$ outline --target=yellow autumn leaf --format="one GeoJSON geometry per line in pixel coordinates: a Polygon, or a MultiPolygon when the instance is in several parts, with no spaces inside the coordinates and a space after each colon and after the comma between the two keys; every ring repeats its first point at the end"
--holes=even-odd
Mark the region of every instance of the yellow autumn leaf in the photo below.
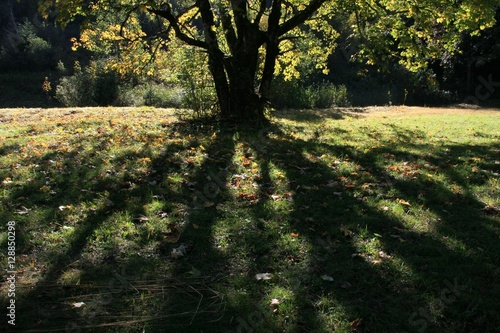
{"type": "Polygon", "coordinates": [[[398,197],[397,201],[398,203],[404,206],[411,206],[411,204],[409,202],[402,199],[399,199],[398,197]]]}

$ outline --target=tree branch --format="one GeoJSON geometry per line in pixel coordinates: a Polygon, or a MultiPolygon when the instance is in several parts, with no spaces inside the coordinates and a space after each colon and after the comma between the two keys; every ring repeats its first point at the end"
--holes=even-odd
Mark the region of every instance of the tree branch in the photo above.
{"type": "Polygon", "coordinates": [[[278,30],[278,34],[281,35],[285,34],[296,27],[303,23],[313,15],[322,5],[329,0],[312,0],[307,7],[303,10],[299,12],[294,16],[282,24],[280,26],[278,30]]]}
{"type": "Polygon", "coordinates": [[[259,8],[259,10],[254,21],[254,24],[259,24],[265,12],[268,7],[267,4],[267,0],[261,0],[259,8]]]}
{"type": "Polygon", "coordinates": [[[148,10],[149,12],[164,18],[169,21],[170,24],[175,33],[177,38],[186,43],[190,45],[202,48],[207,50],[208,46],[207,43],[193,38],[182,32],[181,28],[178,21],[177,17],[173,15],[170,5],[167,8],[162,10],[158,9],[149,8],[148,10]]]}
{"type": "Polygon", "coordinates": [[[247,1],[245,0],[230,0],[231,6],[232,8],[238,35],[239,36],[244,33],[249,24],[247,9],[247,1]]]}
{"type": "Polygon", "coordinates": [[[223,27],[228,45],[231,51],[233,54],[236,47],[237,40],[237,37],[232,24],[232,20],[231,16],[227,10],[226,8],[221,5],[220,11],[221,13],[221,19],[222,27],[223,27]]]}

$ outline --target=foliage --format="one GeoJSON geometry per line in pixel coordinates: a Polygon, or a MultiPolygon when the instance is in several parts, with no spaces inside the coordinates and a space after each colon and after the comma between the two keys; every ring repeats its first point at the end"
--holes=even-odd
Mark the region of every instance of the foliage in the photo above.
{"type": "Polygon", "coordinates": [[[197,52],[194,47],[184,47],[179,43],[172,43],[170,48],[161,61],[158,59],[158,67],[162,69],[159,75],[168,83],[183,90],[182,99],[182,107],[186,108],[192,111],[192,115],[196,118],[202,117],[214,113],[218,110],[217,102],[217,98],[214,81],[208,70],[207,58],[206,54],[197,52]]]}
{"type": "Polygon", "coordinates": [[[173,107],[178,108],[182,107],[182,98],[183,100],[182,91],[178,88],[170,88],[163,85],[158,85],[150,84],[146,86],[146,89],[143,95],[144,105],[146,106],[165,107],[163,108],[173,107]]]}
{"type": "Polygon", "coordinates": [[[48,41],[38,36],[36,27],[26,19],[18,26],[18,34],[7,32],[8,37],[6,42],[0,49],[0,68],[11,70],[15,69],[22,70],[44,70],[54,68],[57,62],[56,52],[48,41]]]}
{"type": "Polygon", "coordinates": [[[359,54],[370,63],[375,64],[382,62],[388,58],[399,58],[402,64],[413,71],[427,68],[428,60],[440,59],[444,52],[455,54],[457,44],[461,39],[463,31],[471,35],[478,35],[495,24],[495,12],[500,3],[496,0],[483,1],[479,7],[474,1],[470,0],[451,5],[446,1],[432,1],[418,4],[409,2],[391,1],[367,1],[359,2],[359,7],[351,17],[351,21],[356,28],[356,32],[366,43],[359,54]]]}
{"type": "Polygon", "coordinates": [[[319,84],[314,84],[307,88],[306,92],[308,96],[309,104],[309,108],[328,108],[336,106],[341,107],[351,106],[350,105],[349,97],[347,89],[345,85],[335,86],[331,83],[323,82],[319,84]]]}
{"type": "Polygon", "coordinates": [[[346,86],[342,85],[336,86],[329,82],[315,83],[308,85],[303,84],[298,80],[287,80],[280,76],[274,81],[270,97],[271,105],[279,109],[287,108],[298,109],[305,108],[309,109],[318,108],[326,108],[351,106],[350,98],[346,86]]]}
{"type": "Polygon", "coordinates": [[[348,1],[342,2],[322,0],[300,1],[233,1],[223,0],[213,1],[203,0],[195,2],[183,1],[158,3],[144,0],[96,1],[89,3],[78,1],[41,1],[41,10],[47,17],[53,5],[58,9],[60,23],[66,24],[76,16],[86,16],[88,20],[80,39],[75,41],[75,47],[84,46],[92,50],[111,55],[111,61],[115,71],[122,72],[144,70],[151,75],[152,56],[169,48],[168,44],[175,39],[206,53],[221,112],[226,116],[238,114],[246,118],[262,115],[262,106],[269,96],[272,79],[275,74],[282,74],[287,80],[300,77],[298,69],[304,61],[313,61],[317,69],[327,73],[326,61],[336,46],[335,40],[339,35],[330,23],[329,18],[349,14],[350,24],[355,27],[355,34],[364,40],[363,47],[357,55],[373,64],[382,62],[387,58],[397,58],[408,68],[414,71],[426,68],[428,60],[439,58],[443,52],[453,53],[463,31],[475,35],[494,25],[498,0],[488,0],[477,6],[470,0],[450,5],[447,1],[436,0],[417,4],[398,1],[348,1]]]}
{"type": "MultiPolygon", "coordinates": [[[[75,14],[89,14],[92,19],[84,30],[80,39],[75,41],[75,47],[84,46],[93,51],[109,55],[110,67],[122,74],[144,70],[148,75],[154,75],[154,57],[174,47],[166,45],[177,37],[184,43],[202,49],[208,56],[208,62],[221,112],[227,114],[230,109],[242,112],[255,112],[261,102],[254,86],[254,82],[261,81],[259,89],[262,100],[266,99],[278,56],[283,55],[276,70],[288,78],[297,77],[298,73],[296,68],[300,63],[296,55],[304,53],[300,58],[307,58],[317,63],[316,67],[326,72],[325,62],[334,46],[333,42],[335,35],[333,30],[312,20],[307,23],[307,29],[299,29],[299,25],[314,15],[317,20],[331,13],[329,9],[319,9],[323,1],[314,0],[310,5],[294,4],[289,7],[278,4],[268,7],[265,2],[238,3],[238,8],[224,1],[212,3],[205,1],[193,5],[178,2],[174,8],[168,3],[160,5],[149,2],[122,2],[119,7],[105,1],[94,2],[91,6],[84,8],[81,3],[76,3],[69,7],[67,3],[56,3],[60,11],[63,22],[69,19],[75,14]],[[198,18],[203,22],[204,28],[196,24],[198,18]],[[220,54],[224,54],[226,61],[222,61],[220,54]],[[212,12],[221,16],[214,19],[212,12]]],[[[190,88],[187,93],[190,103],[197,109],[205,108],[190,88]]],[[[47,13],[50,6],[48,2],[41,6],[42,12],[47,13]]],[[[204,84],[200,93],[206,95],[204,84]]]]}
{"type": "Polygon", "coordinates": [[[74,67],[74,74],[71,76],[62,77],[56,88],[56,97],[60,102],[66,106],[89,106],[96,105],[105,106],[114,104],[118,97],[119,91],[119,83],[116,73],[105,69],[98,63],[94,62],[88,67],[83,70],[77,61],[74,67]]]}

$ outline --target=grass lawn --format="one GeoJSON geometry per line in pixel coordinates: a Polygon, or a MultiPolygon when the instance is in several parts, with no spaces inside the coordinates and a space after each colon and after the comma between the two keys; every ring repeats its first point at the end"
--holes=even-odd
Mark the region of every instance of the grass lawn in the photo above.
{"type": "Polygon", "coordinates": [[[259,132],[222,125],[179,121],[171,110],[99,108],[79,109],[0,109],[0,268],[16,273],[3,273],[0,295],[1,331],[36,332],[457,332],[500,332],[500,111],[395,107],[357,110],[293,111],[273,113],[271,125],[259,132]],[[9,232],[15,230],[15,263],[9,267],[9,232]],[[6,323],[7,306],[15,299],[15,327],[6,323]],[[9,296],[10,276],[15,275],[15,296],[9,296]]]}

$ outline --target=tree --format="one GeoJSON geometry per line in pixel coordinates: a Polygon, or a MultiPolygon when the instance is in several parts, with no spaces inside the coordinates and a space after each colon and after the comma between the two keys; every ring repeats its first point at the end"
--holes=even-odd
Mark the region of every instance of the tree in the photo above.
{"type": "MultiPolygon", "coordinates": [[[[19,39],[18,24],[14,15],[13,0],[7,0],[0,3],[0,49],[1,53],[12,52],[16,47],[17,40],[19,39]]],[[[0,58],[1,56],[4,54],[0,54],[0,58]]]]}
{"type": "Polygon", "coordinates": [[[329,23],[329,19],[340,14],[349,13],[349,18],[356,27],[356,32],[366,43],[359,55],[373,63],[382,57],[397,57],[411,69],[417,69],[425,66],[425,60],[437,57],[446,50],[451,52],[460,39],[460,33],[466,31],[471,34],[475,34],[494,25],[495,10],[500,0],[487,0],[479,3],[474,0],[426,0],[418,3],[392,0],[174,0],[42,0],[41,12],[48,16],[52,5],[56,7],[60,21],[64,24],[78,16],[85,16],[88,22],[84,29],[92,29],[91,22],[100,19],[101,23],[110,17],[118,18],[122,22],[116,25],[116,20],[109,20],[110,27],[101,37],[110,39],[117,47],[131,50],[137,62],[147,61],[146,52],[154,54],[158,50],[166,47],[174,38],[199,49],[207,54],[209,70],[214,80],[221,114],[224,118],[255,121],[263,119],[264,106],[269,95],[272,79],[279,68],[276,64],[278,59],[285,61],[285,65],[295,65],[298,60],[293,56],[301,40],[321,40],[325,51],[319,51],[317,43],[311,43],[310,50],[305,51],[318,60],[318,68],[325,70],[324,63],[334,47],[334,39],[337,35],[329,23]],[[147,29],[148,25],[140,24],[146,19],[157,24],[157,29],[147,29]]]}

